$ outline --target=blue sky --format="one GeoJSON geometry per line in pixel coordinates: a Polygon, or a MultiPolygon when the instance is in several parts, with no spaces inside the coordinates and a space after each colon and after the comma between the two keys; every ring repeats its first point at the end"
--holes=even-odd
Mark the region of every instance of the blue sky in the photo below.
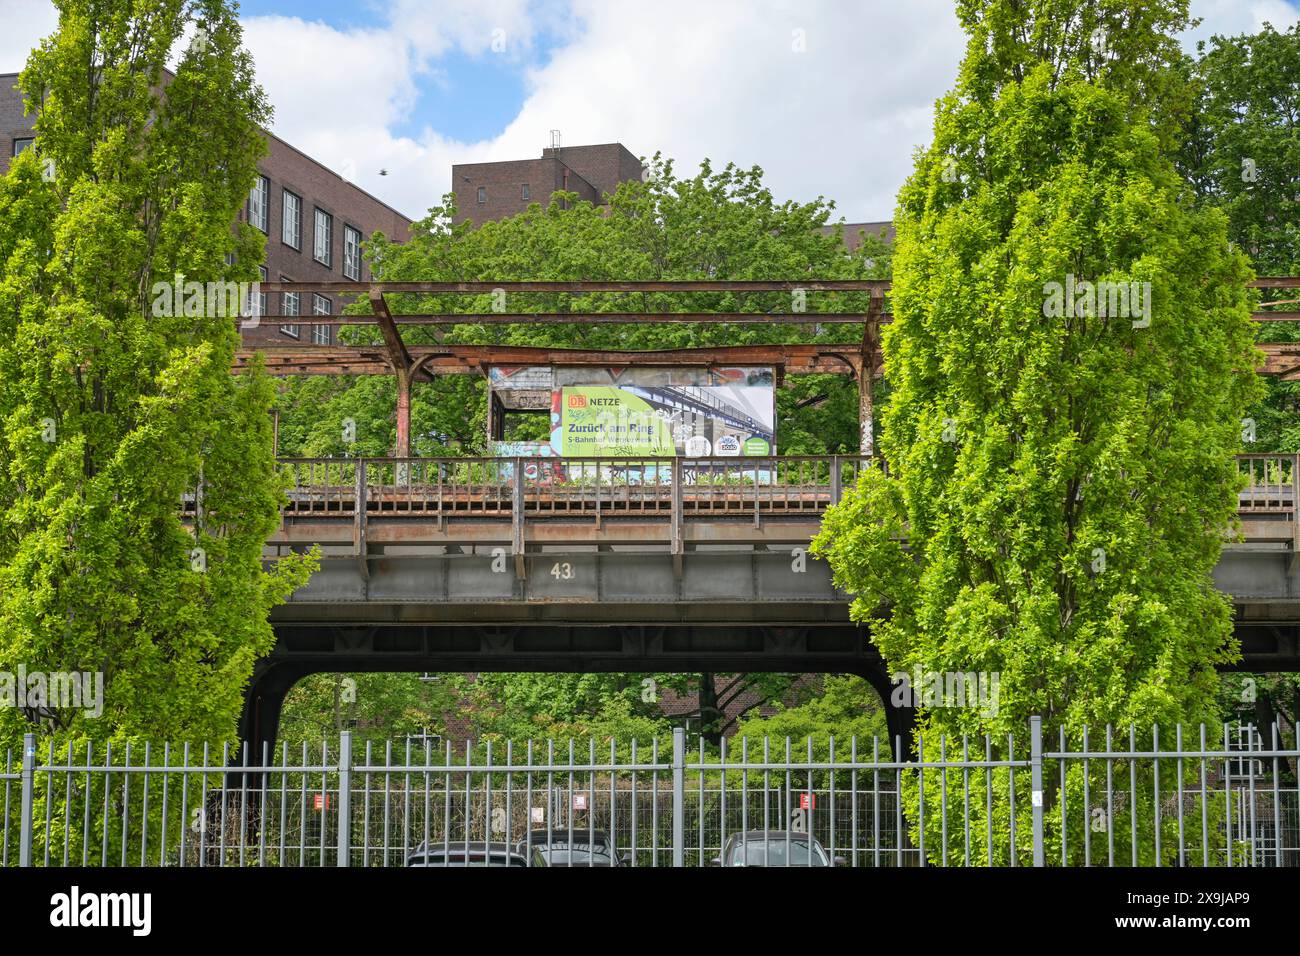
{"type": "MultiPolygon", "coordinates": [[[[912,168],[912,151],[930,140],[934,101],[951,87],[965,41],[948,0],[354,0],[246,0],[240,9],[246,40],[275,111],[274,132],[412,217],[419,217],[449,190],[452,163],[536,157],[558,128],[566,145],[622,141],[638,157],[661,151],[688,174],[702,161],[761,167],[777,199],[831,199],[847,222],[890,219],[897,189],[912,168]]],[[[1255,32],[1265,20],[1283,29],[1300,19],[1300,0],[1192,0],[1192,12],[1206,23],[1183,39],[1186,45],[1214,33],[1255,32]]],[[[51,0],[0,0],[0,72],[20,68],[28,50],[56,24],[51,0]]]]}
{"type": "MultiPolygon", "coordinates": [[[[410,115],[389,127],[396,136],[415,136],[425,124],[435,123],[440,133],[452,138],[468,141],[483,140],[499,134],[518,113],[526,98],[525,70],[544,63],[560,39],[541,22],[539,32],[533,36],[531,47],[521,55],[505,58],[487,53],[470,54],[457,47],[440,56],[433,70],[415,77],[418,100],[410,115]]],[[[239,4],[242,17],[285,16],[320,21],[342,32],[383,28],[389,21],[388,5],[372,0],[351,3],[344,0],[245,0],[239,4]]]]}

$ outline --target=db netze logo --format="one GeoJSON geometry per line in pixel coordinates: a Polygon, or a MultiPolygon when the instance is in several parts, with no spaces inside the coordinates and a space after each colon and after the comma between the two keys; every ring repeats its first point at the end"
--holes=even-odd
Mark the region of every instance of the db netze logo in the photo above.
{"type": "Polygon", "coordinates": [[[573,394],[568,397],[568,406],[572,408],[582,408],[587,406],[587,396],[580,394],[573,394]]]}

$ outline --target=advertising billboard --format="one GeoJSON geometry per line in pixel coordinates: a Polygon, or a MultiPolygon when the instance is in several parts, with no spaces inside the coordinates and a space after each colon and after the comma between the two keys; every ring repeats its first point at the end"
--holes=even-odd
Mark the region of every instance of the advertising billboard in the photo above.
{"type": "Polygon", "coordinates": [[[775,438],[775,394],[771,369],[674,370],[675,375],[665,375],[662,370],[648,369],[612,384],[557,383],[552,394],[552,449],[561,456],[657,456],[724,457],[774,454],[775,438]]]}

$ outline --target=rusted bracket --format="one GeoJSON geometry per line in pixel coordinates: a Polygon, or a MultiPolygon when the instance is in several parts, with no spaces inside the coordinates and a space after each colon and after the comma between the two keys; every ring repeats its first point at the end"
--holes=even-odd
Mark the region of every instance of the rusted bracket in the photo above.
{"type": "Polygon", "coordinates": [[[412,360],[391,313],[382,292],[372,287],[369,292],[369,300],[386,345],[389,358],[395,370],[399,368],[409,372],[412,366],[412,360]]]}

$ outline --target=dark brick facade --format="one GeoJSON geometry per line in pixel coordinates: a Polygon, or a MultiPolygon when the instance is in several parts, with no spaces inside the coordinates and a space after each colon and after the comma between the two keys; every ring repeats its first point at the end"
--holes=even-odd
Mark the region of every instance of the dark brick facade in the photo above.
{"type": "MultiPolygon", "coordinates": [[[[856,251],[862,242],[862,232],[882,238],[886,242],[892,245],[895,235],[895,231],[892,221],[863,223],[846,223],[842,225],[845,246],[851,251],[856,251]]],[[[834,226],[823,226],[822,232],[828,234],[834,231],[834,226]]]]}
{"type": "Polygon", "coordinates": [[[561,190],[577,193],[581,199],[600,205],[606,196],[614,193],[621,182],[641,178],[641,161],[619,143],[588,146],[546,148],[540,159],[452,165],[452,184],[457,210],[454,222],[470,221],[478,223],[506,218],[524,211],[531,202],[547,205],[552,193],[561,190]]]}
{"type": "MultiPolygon", "coordinates": [[[[377,231],[400,243],[409,239],[410,219],[349,182],[279,138],[267,132],[268,152],[258,165],[267,182],[265,267],[267,280],[319,281],[352,278],[344,273],[344,246],[348,228],[356,230],[364,240],[377,231]],[[314,221],[317,208],[330,217],[328,266],[314,259],[314,221]],[[288,244],[283,213],[286,190],[300,199],[298,248],[288,244]]],[[[32,137],[33,118],[24,115],[21,95],[14,88],[18,74],[0,74],[0,176],[7,171],[14,152],[14,140],[32,137]]],[[[257,327],[243,331],[246,344],[286,344],[334,336],[334,328],[297,323],[297,339],[283,330],[281,320],[265,320],[257,327]]],[[[284,307],[278,296],[267,296],[267,314],[281,313],[284,307]]],[[[299,296],[298,314],[310,316],[314,305],[307,296],[299,296]]],[[[368,267],[362,260],[357,276],[359,283],[370,279],[368,267]]],[[[342,304],[337,295],[323,304],[336,314],[342,304]]],[[[238,219],[248,222],[250,209],[247,202],[238,219]]]]}
{"type": "Polygon", "coordinates": [[[15,88],[18,78],[18,73],[0,73],[0,176],[7,172],[14,153],[15,140],[32,137],[32,119],[24,114],[22,97],[15,88]]]}
{"type": "MultiPolygon", "coordinates": [[[[272,134],[267,134],[268,152],[258,167],[269,183],[267,209],[266,267],[268,280],[319,281],[353,278],[344,274],[344,251],[346,230],[355,229],[364,240],[377,231],[400,243],[409,239],[410,219],[378,200],[272,134]],[[284,218],[285,191],[300,199],[298,248],[288,244],[284,218]],[[329,217],[328,266],[315,258],[315,214],[318,209],[329,217]]],[[[268,320],[259,327],[243,332],[246,343],[283,344],[296,341],[281,330],[281,320],[268,320]]],[[[298,314],[309,315],[314,306],[307,296],[300,296],[298,314]]],[[[268,296],[267,311],[272,314],[284,311],[282,302],[274,301],[280,297],[268,296]]],[[[312,341],[312,325],[299,324],[300,341],[312,341]]],[[[371,278],[365,261],[360,262],[359,283],[371,278]]],[[[332,313],[338,313],[341,304],[336,297],[328,303],[332,313]]],[[[334,330],[319,326],[316,335],[333,335],[334,330]]],[[[249,207],[247,203],[239,219],[249,221],[249,207]]]]}

